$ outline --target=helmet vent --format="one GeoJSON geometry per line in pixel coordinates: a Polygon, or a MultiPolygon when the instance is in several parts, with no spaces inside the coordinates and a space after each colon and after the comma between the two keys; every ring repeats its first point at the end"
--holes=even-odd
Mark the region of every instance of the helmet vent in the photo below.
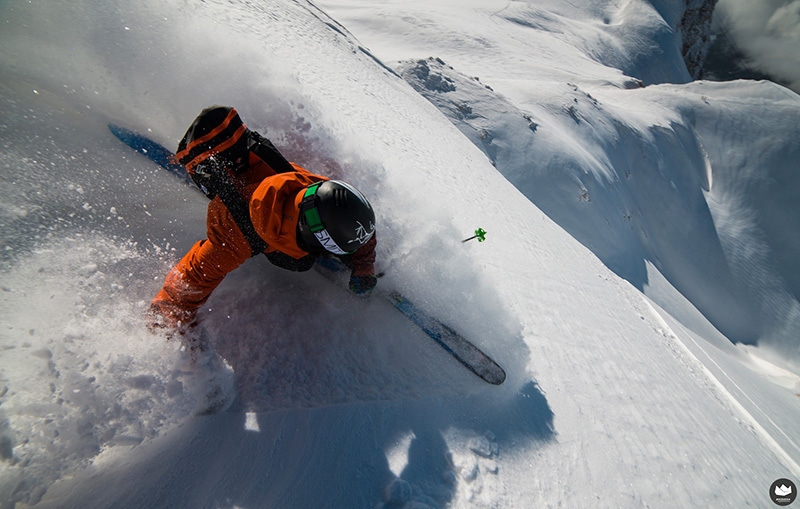
{"type": "Polygon", "coordinates": [[[339,188],[334,191],[334,195],[335,205],[338,207],[347,208],[347,193],[346,189],[339,188]]]}

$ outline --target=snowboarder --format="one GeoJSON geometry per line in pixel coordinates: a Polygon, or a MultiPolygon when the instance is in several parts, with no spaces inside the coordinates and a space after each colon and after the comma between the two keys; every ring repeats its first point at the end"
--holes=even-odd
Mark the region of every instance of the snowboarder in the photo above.
{"type": "Polygon", "coordinates": [[[355,294],[369,294],[377,283],[374,267],[376,242],[374,211],[366,198],[349,184],[314,174],[284,158],[269,140],[247,128],[234,108],[215,106],[203,110],[187,131],[180,143],[175,159],[184,166],[196,184],[211,199],[207,213],[207,239],[197,242],[167,275],[163,286],[151,303],[152,327],[183,335],[196,325],[196,313],[227,274],[253,256],[264,253],[272,264],[293,271],[309,270],[317,259],[335,256],[351,269],[350,288],[355,294]]]}

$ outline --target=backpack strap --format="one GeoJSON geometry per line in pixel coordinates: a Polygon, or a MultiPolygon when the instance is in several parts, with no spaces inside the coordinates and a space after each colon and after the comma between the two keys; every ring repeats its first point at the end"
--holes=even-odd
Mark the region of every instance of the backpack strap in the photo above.
{"type": "MultiPolygon", "coordinates": [[[[213,194],[203,191],[212,199],[214,194],[218,195],[223,203],[231,214],[234,220],[251,247],[251,256],[255,256],[265,251],[269,245],[258,235],[254,227],[250,216],[248,204],[237,189],[227,171],[220,165],[211,175],[211,185],[207,187],[213,194]]],[[[293,166],[285,159],[269,140],[254,131],[247,129],[245,135],[247,142],[247,148],[266,163],[277,173],[281,173],[295,171],[293,166]]],[[[239,173],[244,169],[240,167],[232,171],[239,173]]]]}
{"type": "Polygon", "coordinates": [[[248,150],[253,153],[272,168],[277,173],[282,173],[295,171],[294,167],[288,161],[275,147],[270,140],[251,130],[248,130],[248,150]]]}
{"type": "Polygon", "coordinates": [[[215,191],[232,216],[238,227],[246,239],[251,248],[251,257],[261,253],[267,249],[268,245],[257,233],[250,217],[249,206],[242,196],[236,188],[227,171],[223,170],[214,173],[211,177],[215,191]]]}
{"type": "Polygon", "coordinates": [[[248,154],[252,151],[277,173],[281,173],[294,170],[290,163],[282,156],[270,141],[245,126],[234,107],[213,106],[203,110],[194,121],[180,142],[175,157],[177,161],[184,165],[191,178],[210,200],[218,195],[251,247],[252,257],[267,250],[267,244],[256,232],[249,214],[249,204],[240,193],[233,181],[229,171],[238,174],[248,170],[248,154]]]}

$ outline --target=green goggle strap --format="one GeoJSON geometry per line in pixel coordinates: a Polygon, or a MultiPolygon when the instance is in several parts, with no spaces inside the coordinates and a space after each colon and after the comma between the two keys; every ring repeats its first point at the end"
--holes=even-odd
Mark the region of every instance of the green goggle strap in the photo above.
{"type": "Polygon", "coordinates": [[[318,212],[314,204],[314,198],[319,187],[324,182],[318,182],[306,188],[301,204],[301,210],[303,213],[309,228],[312,233],[316,233],[325,229],[318,212]]]}

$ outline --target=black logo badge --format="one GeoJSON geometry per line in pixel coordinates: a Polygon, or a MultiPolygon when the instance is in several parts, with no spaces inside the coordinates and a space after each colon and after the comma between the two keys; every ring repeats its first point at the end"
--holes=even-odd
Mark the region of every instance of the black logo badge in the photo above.
{"type": "Polygon", "coordinates": [[[788,479],[782,478],[784,479],[779,479],[772,483],[769,493],[771,500],[776,504],[780,506],[787,506],[793,503],[797,496],[797,489],[795,483],[788,479]]]}

